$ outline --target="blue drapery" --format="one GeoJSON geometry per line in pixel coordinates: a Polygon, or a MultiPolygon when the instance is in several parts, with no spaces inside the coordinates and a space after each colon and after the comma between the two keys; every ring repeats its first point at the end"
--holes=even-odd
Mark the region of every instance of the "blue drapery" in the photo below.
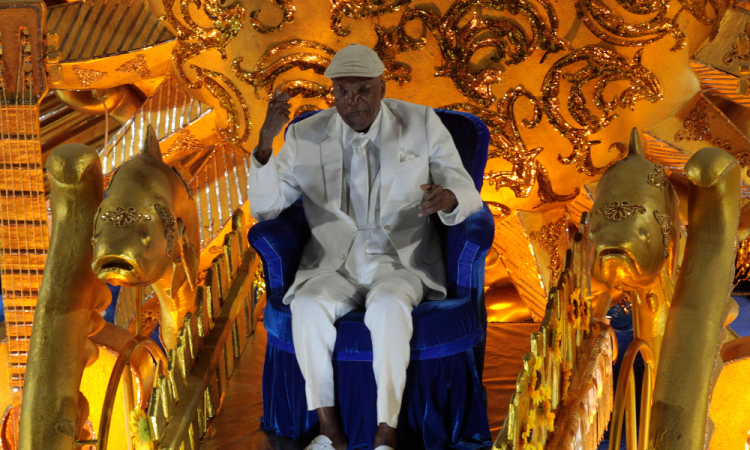
{"type": "MultiPolygon", "coordinates": [[[[414,334],[411,342],[412,352],[398,429],[400,447],[417,450],[476,450],[491,446],[484,391],[481,383],[486,335],[486,316],[483,293],[484,277],[484,261],[494,236],[494,223],[491,212],[486,206],[459,225],[447,228],[437,221],[435,225],[442,241],[448,276],[448,300],[426,301],[413,310],[414,334]]],[[[268,339],[263,377],[263,429],[297,440],[308,441],[317,434],[317,413],[307,411],[303,379],[294,354],[289,307],[282,303],[283,296],[293,280],[303,246],[310,234],[300,200],[273,220],[255,224],[248,236],[250,243],[262,259],[266,280],[268,303],[263,317],[268,339]]],[[[353,311],[337,321],[338,334],[334,355],[336,401],[350,449],[371,449],[377,426],[375,407],[376,386],[372,369],[372,351],[369,331],[363,323],[364,311],[353,311]]],[[[482,121],[470,114],[444,110],[435,110],[453,137],[465,166],[480,191],[487,154],[489,131],[482,121]]]]}

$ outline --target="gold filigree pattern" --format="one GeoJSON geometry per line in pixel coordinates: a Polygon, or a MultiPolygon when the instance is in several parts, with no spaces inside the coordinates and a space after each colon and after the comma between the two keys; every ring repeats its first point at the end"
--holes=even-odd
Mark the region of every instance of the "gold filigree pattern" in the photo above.
{"type": "Polygon", "coordinates": [[[530,92],[519,86],[508,91],[498,103],[496,112],[470,104],[451,104],[443,108],[469,112],[479,117],[490,128],[491,134],[490,140],[491,148],[487,158],[501,158],[511,163],[513,168],[509,171],[490,171],[484,175],[484,179],[497,190],[503,187],[510,188],[518,198],[524,198],[528,196],[536,182],[539,182],[538,196],[543,203],[550,203],[569,200],[578,195],[579,189],[568,195],[558,195],[553,191],[547,170],[535,158],[544,148],[527,149],[518,129],[517,120],[514,114],[515,103],[521,97],[526,97],[532,104],[534,108],[532,117],[521,121],[525,128],[531,129],[538,125],[542,118],[542,110],[537,99],[530,92]]]}
{"type": "Polygon", "coordinates": [[[550,257],[550,264],[548,267],[550,274],[550,279],[554,286],[557,281],[564,268],[564,262],[559,252],[559,243],[562,232],[566,229],[567,221],[563,218],[554,223],[543,226],[537,231],[532,232],[529,236],[530,240],[538,242],[550,257]]]}
{"type": "Polygon", "coordinates": [[[117,68],[116,71],[126,73],[134,73],[138,74],[141,78],[149,78],[151,74],[145,59],[145,55],[139,53],[136,57],[128,61],[117,68]]]}
{"type": "Polygon", "coordinates": [[[223,6],[221,0],[180,0],[179,7],[181,17],[185,24],[176,17],[173,10],[175,0],[164,0],[165,14],[159,19],[166,21],[175,29],[178,41],[173,51],[172,56],[180,76],[191,88],[197,89],[201,87],[201,77],[196,81],[191,81],[185,71],[184,65],[191,59],[206,51],[213,49],[219,52],[222,59],[226,59],[226,46],[236,37],[243,25],[246,9],[238,4],[227,7],[223,6]],[[203,12],[212,24],[213,28],[200,27],[190,13],[190,5],[201,7],[203,12]]]}
{"type": "MultiPolygon", "coordinates": [[[[253,70],[249,71],[242,69],[241,65],[243,58],[239,57],[234,60],[231,65],[234,75],[255,89],[256,98],[260,98],[259,90],[264,90],[267,98],[271,98],[275,81],[281,74],[294,68],[302,70],[312,70],[315,74],[323,75],[335,52],[331,47],[313,41],[294,39],[275,46],[265,53],[256,64],[253,70]],[[272,59],[285,50],[307,48],[316,50],[326,54],[326,56],[308,52],[298,52],[278,58],[269,64],[272,59]]],[[[329,88],[313,82],[301,80],[297,83],[286,86],[287,92],[295,92],[317,97],[325,97],[329,95],[329,88]]]]}
{"type": "Polygon", "coordinates": [[[505,205],[498,202],[488,201],[484,201],[488,206],[494,217],[504,218],[511,214],[511,209],[505,205]]]}
{"type": "Polygon", "coordinates": [[[735,268],[735,283],[750,280],[750,238],[747,238],[742,241],[738,247],[735,268]]]}
{"type": "Polygon", "coordinates": [[[179,133],[176,139],[168,149],[167,154],[176,153],[190,153],[205,150],[205,146],[193,136],[189,129],[183,128],[179,133]]]}
{"type": "Polygon", "coordinates": [[[656,164],[653,172],[649,174],[647,179],[649,184],[660,189],[660,190],[665,191],[671,184],[668,178],[664,169],[660,164],[656,164]]]}
{"type": "Polygon", "coordinates": [[[743,168],[748,168],[747,175],[750,176],[750,153],[746,152],[741,152],[733,155],[738,161],[743,168]]]}
{"type": "Polygon", "coordinates": [[[192,68],[195,70],[199,80],[219,102],[222,109],[226,112],[227,118],[226,122],[227,124],[226,128],[217,128],[215,131],[224,139],[236,145],[240,145],[248,139],[252,124],[250,118],[249,109],[241,92],[231,80],[221,73],[216,72],[193,65],[192,68]],[[238,101],[234,101],[229,93],[217,80],[222,81],[234,94],[238,101]],[[242,116],[241,118],[236,106],[238,103],[242,109],[242,116]],[[245,131],[239,133],[243,127],[245,131]]]}
{"type": "Polygon", "coordinates": [[[94,70],[86,69],[76,65],[72,67],[72,69],[79,83],[82,87],[87,88],[92,84],[100,80],[107,75],[107,72],[102,72],[94,70]]]}
{"type": "MultiPolygon", "coordinates": [[[[669,13],[671,0],[652,0],[648,1],[636,0],[617,0],[616,3],[630,14],[649,17],[644,22],[633,24],[627,23],[623,17],[614,12],[601,0],[576,0],[575,4],[578,17],[585,26],[600,39],[619,46],[644,46],[655,42],[666,36],[672,36],[676,41],[671,50],[676,52],[686,45],[686,35],[679,27],[678,21],[682,8],[670,18],[669,13]]],[[[690,11],[697,12],[697,6],[690,11]]],[[[690,0],[681,0],[686,4],[690,0]]]]}
{"type": "Polygon", "coordinates": [[[591,157],[591,147],[599,141],[589,141],[589,135],[598,132],[617,118],[616,108],[629,108],[633,111],[638,100],[645,100],[654,103],[662,98],[661,87],[653,73],[641,64],[641,55],[642,51],[638,51],[632,60],[623,57],[610,50],[594,46],[587,46],[572,52],[555,62],[547,73],[542,87],[541,102],[544,112],[553,128],[573,144],[573,152],[567,156],[559,155],[558,159],[565,165],[575,164],[578,172],[591,176],[600,174],[617,161],[625,156],[626,148],[624,144],[616,143],[609,148],[617,150],[618,156],[609,164],[603,167],[594,166],[591,157]],[[579,126],[569,123],[562,115],[560,102],[561,86],[563,80],[572,84],[568,98],[567,110],[579,126]],[[584,94],[584,86],[589,82],[594,83],[593,105],[604,114],[600,117],[590,114],[584,94]],[[605,90],[613,83],[624,81],[631,85],[608,102],[604,97],[605,90]],[[578,70],[564,73],[565,69],[582,62],[587,64],[578,70]]]}
{"type": "Polygon", "coordinates": [[[750,22],[746,26],[744,31],[739,34],[731,49],[723,58],[723,62],[728,65],[735,61],[743,61],[745,62],[750,61],[750,22]]]}
{"type": "Polygon", "coordinates": [[[550,4],[540,1],[546,15],[541,13],[537,6],[525,0],[459,0],[452,5],[442,17],[435,12],[422,9],[409,10],[403,14],[399,25],[391,36],[383,35],[380,39],[389,42],[390,46],[379,45],[381,58],[394,63],[395,54],[422,49],[427,42],[424,37],[412,38],[405,31],[407,23],[417,20],[421,21],[433,35],[438,43],[444,62],[434,76],[449,76],[459,91],[467,98],[487,108],[494,100],[490,87],[500,81],[501,71],[495,67],[486,67],[473,74],[469,69],[471,59],[478,50],[492,48],[497,53],[490,59],[492,64],[496,63],[517,64],[525,60],[537,49],[545,50],[545,55],[558,52],[566,48],[568,44],[557,36],[557,18],[550,4]],[[477,10],[498,11],[509,13],[513,18],[501,18],[483,17],[477,10]],[[527,20],[533,36],[527,37],[525,29],[516,21],[520,18],[527,20]]]}
{"type": "Polygon", "coordinates": [[[126,208],[117,206],[115,210],[109,211],[101,216],[102,220],[110,222],[119,227],[124,227],[141,220],[146,221],[150,221],[151,219],[150,215],[136,212],[135,208],[126,208]]]}
{"type": "Polygon", "coordinates": [[[155,204],[154,206],[159,215],[162,217],[162,224],[165,230],[165,234],[167,242],[167,254],[171,255],[173,250],[174,236],[176,229],[176,221],[174,216],[171,211],[167,208],[159,204],[155,204]]]}
{"type": "Polygon", "coordinates": [[[663,214],[656,210],[655,209],[653,213],[655,218],[661,227],[664,249],[663,256],[664,260],[669,258],[669,247],[671,238],[671,234],[673,226],[673,222],[668,214],[663,214]]]}
{"type": "Polygon", "coordinates": [[[255,10],[250,13],[250,23],[259,33],[266,34],[279,31],[283,28],[284,25],[293,21],[296,8],[292,0],[273,0],[282,11],[283,15],[282,21],[277,26],[267,26],[262,24],[258,19],[258,17],[261,11],[260,9],[255,10]]]}
{"type": "Polygon", "coordinates": [[[708,120],[708,112],[709,106],[706,100],[701,99],[690,113],[688,118],[683,121],[684,129],[675,133],[675,141],[689,140],[687,141],[696,141],[711,140],[712,137],[708,120]]]}
{"type": "Polygon", "coordinates": [[[604,215],[607,219],[618,222],[636,213],[645,214],[647,210],[641,205],[631,204],[627,201],[620,202],[616,201],[612,201],[608,206],[602,206],[598,208],[595,213],[604,215]]]}
{"type": "Polygon", "coordinates": [[[331,0],[332,5],[331,14],[331,28],[338,36],[347,36],[351,32],[342,28],[341,22],[344,16],[355,19],[373,18],[392,13],[397,11],[405,6],[410,4],[413,0],[395,0],[389,4],[387,0],[331,0]]]}

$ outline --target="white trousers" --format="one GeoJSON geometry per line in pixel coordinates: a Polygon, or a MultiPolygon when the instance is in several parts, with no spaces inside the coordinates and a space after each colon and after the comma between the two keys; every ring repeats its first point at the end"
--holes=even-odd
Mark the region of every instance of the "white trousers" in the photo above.
{"type": "Polygon", "coordinates": [[[308,410],[334,406],[334,388],[332,358],[337,332],[334,326],[335,321],[352,310],[366,308],[365,323],[371,333],[373,352],[373,367],[377,390],[377,424],[386,423],[393,428],[397,427],[410,356],[410,340],[413,332],[412,311],[423,299],[423,286],[421,280],[414,274],[405,269],[398,269],[387,273],[368,286],[359,285],[337,272],[319,274],[305,282],[295,293],[291,302],[293,338],[296,355],[305,382],[308,410]]]}

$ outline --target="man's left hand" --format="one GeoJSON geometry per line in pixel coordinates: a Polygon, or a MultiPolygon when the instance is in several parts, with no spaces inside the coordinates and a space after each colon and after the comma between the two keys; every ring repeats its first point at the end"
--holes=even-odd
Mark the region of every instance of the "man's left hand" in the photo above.
{"type": "Polygon", "coordinates": [[[421,210],[417,216],[422,217],[427,216],[439,211],[443,211],[445,213],[450,213],[458,206],[458,202],[454,194],[450,190],[444,189],[439,185],[434,185],[424,184],[419,187],[424,191],[423,201],[419,206],[421,210]]]}

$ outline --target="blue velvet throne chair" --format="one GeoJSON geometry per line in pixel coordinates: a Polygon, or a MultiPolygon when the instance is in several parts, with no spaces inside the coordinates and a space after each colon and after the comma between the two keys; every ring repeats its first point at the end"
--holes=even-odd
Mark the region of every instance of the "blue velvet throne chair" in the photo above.
{"type": "MultiPolygon", "coordinates": [[[[446,227],[438,219],[433,220],[442,240],[448,275],[448,298],[438,301],[424,301],[413,311],[414,329],[411,358],[398,428],[400,449],[440,450],[447,449],[471,450],[488,448],[491,442],[482,377],[486,336],[486,316],[483,285],[486,255],[493,241],[494,225],[492,214],[486,205],[458,226],[446,227]]],[[[268,339],[262,380],[263,408],[262,429],[297,440],[309,440],[317,434],[317,413],[307,411],[303,378],[297,363],[293,346],[290,308],[282,303],[283,296],[294,279],[302,249],[310,234],[300,199],[277,218],[254,225],[249,232],[249,242],[262,259],[267,291],[264,321],[268,339]]],[[[336,401],[344,431],[349,440],[349,449],[371,449],[377,427],[375,400],[376,387],[372,367],[372,351],[369,331],[363,321],[365,311],[352,311],[337,322],[338,333],[334,355],[336,401]]],[[[489,130],[479,118],[467,113],[436,109],[438,115],[453,137],[464,165],[474,180],[477,190],[481,189],[488,151],[489,130]]],[[[309,114],[298,116],[292,123],[307,118],[309,114]]]]}

